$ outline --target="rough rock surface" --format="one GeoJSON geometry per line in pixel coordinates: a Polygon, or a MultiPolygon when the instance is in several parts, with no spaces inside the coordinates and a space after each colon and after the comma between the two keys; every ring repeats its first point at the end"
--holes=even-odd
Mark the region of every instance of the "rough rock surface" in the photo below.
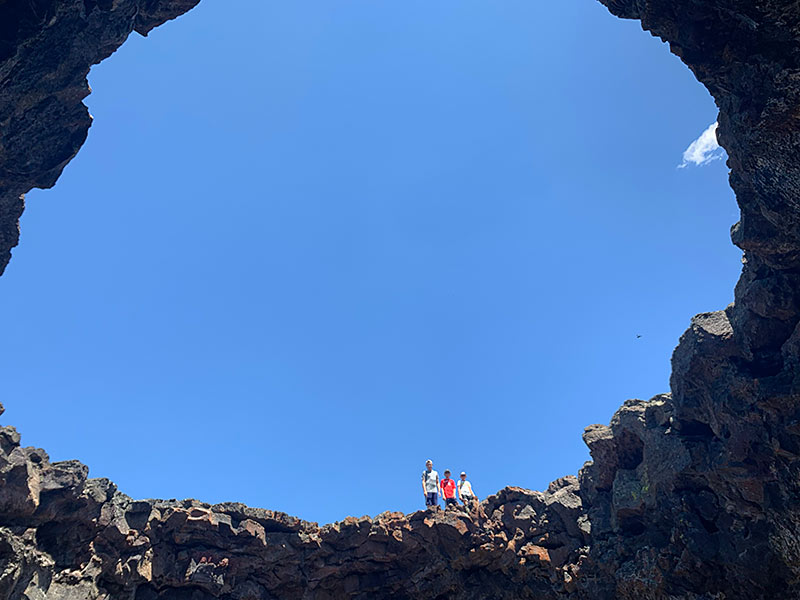
{"type": "Polygon", "coordinates": [[[24,209],[24,194],[33,188],[48,188],[53,186],[65,166],[76,154],[86,139],[91,122],[88,110],[82,101],[90,92],[87,77],[90,68],[112,54],[127,38],[132,31],[145,35],[155,27],[186,12],[200,0],[0,0],[0,275],[8,264],[11,250],[19,241],[19,219],[24,209]]]}
{"type": "MultiPolygon", "coordinates": [[[[36,600],[234,600],[370,598],[469,599],[555,598],[724,600],[800,598],[800,232],[800,3],[787,0],[600,0],[618,17],[639,19],[645,29],[664,39],[710,91],[720,108],[718,137],[730,156],[731,179],[743,216],[732,232],[733,241],[744,251],[744,269],[731,307],[695,317],[674,353],[671,394],[626,402],[608,426],[592,425],[583,434],[593,459],[578,475],[555,481],[545,493],[509,487],[484,501],[475,513],[386,513],[319,527],[285,515],[235,504],[211,506],[194,501],[135,501],[118,492],[108,480],[87,480],[87,468],[76,462],[50,464],[44,451],[19,447],[19,435],[10,427],[0,429],[0,598],[36,600]]],[[[194,0],[0,0],[0,269],[16,241],[22,194],[33,187],[49,187],[84,140],[90,119],[81,101],[89,91],[85,79],[89,66],[113,52],[133,29],[143,33],[194,6],[194,0]]]]}
{"type": "Polygon", "coordinates": [[[579,520],[581,504],[576,477],[555,481],[545,493],[509,487],[483,501],[472,517],[459,508],[441,512],[385,513],[374,517],[351,518],[321,527],[280,513],[229,503],[212,506],[195,501],[135,501],[119,492],[109,480],[87,480],[88,469],[78,462],[50,463],[44,450],[19,447],[20,435],[11,427],[0,428],[0,598],[179,600],[235,599],[239,600],[373,598],[556,598],[554,591],[569,574],[570,562],[584,552],[589,528],[579,520]]]}

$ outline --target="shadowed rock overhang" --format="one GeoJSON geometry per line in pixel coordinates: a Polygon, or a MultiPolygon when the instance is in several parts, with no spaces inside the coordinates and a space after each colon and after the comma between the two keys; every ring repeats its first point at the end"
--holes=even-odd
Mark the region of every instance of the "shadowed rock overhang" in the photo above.
{"type": "MultiPolygon", "coordinates": [[[[800,3],[776,0],[601,0],[615,16],[640,20],[644,29],[663,39],[712,94],[720,110],[718,137],[729,156],[730,180],[742,213],[731,238],[744,252],[743,271],[735,291],[735,303],[722,311],[697,315],[674,352],[670,394],[625,403],[608,426],[593,425],[583,433],[593,459],[576,476],[559,479],[543,493],[509,487],[486,499],[475,513],[387,513],[320,526],[274,512],[240,505],[129,499],[107,480],[87,479],[87,468],[77,462],[50,463],[43,450],[20,447],[20,437],[11,426],[0,430],[0,598],[38,600],[255,600],[368,598],[471,599],[780,599],[800,596],[800,206],[800,3]]],[[[133,30],[143,34],[195,6],[197,0],[0,0],[0,270],[5,267],[18,240],[24,193],[35,187],[50,187],[85,140],[91,120],[82,101],[88,93],[87,70],[114,52],[133,30]]]]}

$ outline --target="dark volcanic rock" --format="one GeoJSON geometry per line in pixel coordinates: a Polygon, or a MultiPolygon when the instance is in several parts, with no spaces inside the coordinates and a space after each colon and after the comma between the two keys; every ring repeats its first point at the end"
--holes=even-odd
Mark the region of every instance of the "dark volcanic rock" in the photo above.
{"type": "Polygon", "coordinates": [[[197,4],[198,0],[4,0],[0,4],[0,163],[0,274],[10,261],[10,250],[17,244],[19,237],[18,223],[24,207],[24,194],[34,187],[47,188],[53,186],[66,164],[74,157],[86,138],[92,119],[82,101],[90,92],[86,77],[91,66],[105,59],[117,49],[134,30],[144,35],[157,26],[184,13],[197,4]]]}
{"type": "Polygon", "coordinates": [[[204,599],[377,598],[555,598],[555,591],[585,548],[586,533],[575,524],[582,513],[578,482],[574,477],[557,481],[544,494],[510,487],[485,500],[471,516],[461,508],[440,512],[384,513],[375,517],[350,518],[322,527],[283,514],[232,503],[211,506],[195,501],[133,501],[105,480],[87,480],[87,469],[77,462],[50,464],[44,451],[19,447],[19,435],[10,427],[0,429],[0,468],[2,483],[0,496],[0,598],[108,599],[204,599]]]}
{"type": "MultiPolygon", "coordinates": [[[[592,425],[583,434],[593,459],[578,475],[557,480],[544,493],[509,487],[486,499],[475,513],[387,513],[320,526],[277,513],[236,504],[207,505],[196,501],[133,501],[107,480],[87,480],[87,469],[77,462],[51,463],[44,451],[23,447],[14,428],[0,428],[0,598],[36,600],[241,600],[370,598],[469,599],[515,599],[519,598],[752,600],[800,598],[800,160],[800,3],[778,0],[600,0],[619,17],[640,19],[644,28],[661,37],[707,87],[720,107],[719,138],[730,156],[731,179],[743,216],[732,232],[733,241],[744,251],[744,268],[731,307],[696,316],[674,352],[671,394],[626,402],[608,426],[592,425]]],[[[114,51],[133,29],[142,33],[194,6],[194,0],[0,0],[0,270],[16,240],[23,193],[34,187],[49,187],[83,142],[91,119],[81,101],[88,92],[85,78],[90,66],[114,51]]]]}
{"type": "Polygon", "coordinates": [[[626,403],[612,424],[613,436],[603,429],[586,432],[595,463],[582,472],[583,493],[593,527],[592,561],[583,573],[606,586],[587,587],[623,598],[795,598],[800,596],[800,527],[798,473],[800,399],[797,394],[800,306],[800,106],[800,6],[797,2],[720,0],[601,0],[619,17],[640,19],[644,28],[665,40],[713,95],[720,109],[718,137],[729,154],[730,179],[743,215],[732,231],[733,242],[744,250],[744,267],[733,304],[724,311],[696,316],[673,355],[672,395],[638,407],[626,403]],[[639,439],[642,461],[632,472],[623,467],[623,457],[639,439]],[[639,412],[638,422],[620,419],[629,408],[639,412]],[[619,464],[609,492],[616,450],[619,464]]]}

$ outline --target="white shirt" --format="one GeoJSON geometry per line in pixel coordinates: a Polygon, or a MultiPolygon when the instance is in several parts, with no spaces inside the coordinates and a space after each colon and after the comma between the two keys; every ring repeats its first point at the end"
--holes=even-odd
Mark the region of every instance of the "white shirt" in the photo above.
{"type": "Polygon", "coordinates": [[[425,482],[425,488],[427,493],[434,493],[438,492],[438,484],[439,478],[437,470],[426,471],[423,472],[423,479],[425,482]]]}
{"type": "Polygon", "coordinates": [[[472,489],[470,482],[467,480],[458,480],[458,490],[461,497],[465,496],[470,496],[474,497],[475,495],[472,489]]]}

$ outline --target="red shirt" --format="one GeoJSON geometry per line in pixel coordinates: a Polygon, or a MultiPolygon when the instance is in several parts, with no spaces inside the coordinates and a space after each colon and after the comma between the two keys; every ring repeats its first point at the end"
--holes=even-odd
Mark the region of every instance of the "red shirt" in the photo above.
{"type": "Polygon", "coordinates": [[[448,478],[440,481],[440,486],[442,490],[444,498],[454,498],[455,496],[456,485],[453,479],[448,478]]]}

